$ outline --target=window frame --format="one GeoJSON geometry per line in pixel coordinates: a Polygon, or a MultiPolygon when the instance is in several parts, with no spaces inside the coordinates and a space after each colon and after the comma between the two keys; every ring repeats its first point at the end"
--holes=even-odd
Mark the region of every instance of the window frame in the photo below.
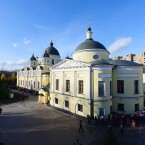
{"type": "Polygon", "coordinates": [[[117,110],[119,111],[123,111],[124,113],[124,104],[122,103],[118,103],[117,106],[117,110]]]}
{"type": "Polygon", "coordinates": [[[58,98],[55,98],[55,102],[54,100],[55,104],[58,104],[58,98]]]}
{"type": "Polygon", "coordinates": [[[56,79],[55,82],[56,83],[55,88],[57,90],[59,90],[59,79],[56,79]]]}
{"type": "Polygon", "coordinates": [[[66,80],[66,92],[70,92],[70,80],[66,80]]]}
{"type": "Polygon", "coordinates": [[[78,80],[78,94],[83,94],[84,92],[84,81],[82,80],[78,80]]]}
{"type": "Polygon", "coordinates": [[[111,92],[113,91],[112,88],[112,81],[110,81],[110,97],[113,93],[111,92]]]}
{"type": "Polygon", "coordinates": [[[69,101],[67,100],[65,100],[64,105],[65,107],[69,108],[69,101]]]}
{"type": "Polygon", "coordinates": [[[135,94],[139,94],[139,80],[134,80],[134,92],[135,94]]]}
{"type": "Polygon", "coordinates": [[[138,111],[139,111],[139,103],[136,103],[135,106],[135,112],[138,111]]]}
{"type": "Polygon", "coordinates": [[[124,94],[124,80],[117,80],[117,93],[120,94],[124,94]]]}
{"type": "Polygon", "coordinates": [[[77,110],[80,112],[83,112],[83,105],[82,104],[78,104],[77,106],[77,110]]]}
{"type": "Polygon", "coordinates": [[[54,63],[54,59],[52,59],[52,66],[54,63]]]}
{"type": "Polygon", "coordinates": [[[98,81],[98,96],[101,97],[105,97],[106,93],[105,95],[105,81],[98,81]],[[100,88],[100,85],[103,85],[103,88],[100,88]]]}

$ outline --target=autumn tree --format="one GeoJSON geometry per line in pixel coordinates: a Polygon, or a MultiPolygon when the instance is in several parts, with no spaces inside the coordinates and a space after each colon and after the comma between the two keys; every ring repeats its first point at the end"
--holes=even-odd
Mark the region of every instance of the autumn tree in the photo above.
{"type": "Polygon", "coordinates": [[[16,84],[16,73],[13,72],[10,77],[13,85],[16,84]]]}
{"type": "Polygon", "coordinates": [[[1,79],[0,77],[1,81],[5,81],[6,80],[6,76],[3,72],[1,75],[1,79]]]}

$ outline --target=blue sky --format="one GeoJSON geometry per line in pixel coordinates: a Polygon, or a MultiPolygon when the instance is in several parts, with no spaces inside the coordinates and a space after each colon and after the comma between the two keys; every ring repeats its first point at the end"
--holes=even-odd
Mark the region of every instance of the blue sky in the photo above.
{"type": "Polygon", "coordinates": [[[145,49],[145,0],[52,0],[0,0],[0,69],[9,70],[18,69],[28,65],[28,62],[33,53],[40,59],[46,48],[50,46],[50,41],[52,40],[55,48],[57,48],[63,58],[66,56],[71,56],[76,47],[86,39],[86,32],[90,19],[90,23],[93,33],[93,39],[100,42],[111,52],[110,57],[118,56],[119,55],[123,56],[131,53],[138,54],[142,53],[145,49]]]}

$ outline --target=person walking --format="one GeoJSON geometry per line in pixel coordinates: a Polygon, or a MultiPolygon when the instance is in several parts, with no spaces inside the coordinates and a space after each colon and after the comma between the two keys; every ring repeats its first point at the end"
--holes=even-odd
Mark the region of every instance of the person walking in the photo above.
{"type": "Polygon", "coordinates": [[[132,129],[132,131],[134,131],[136,126],[136,123],[133,119],[131,123],[132,129]]]}
{"type": "Polygon", "coordinates": [[[120,133],[123,137],[124,130],[124,127],[122,123],[120,125],[120,133]]]}
{"type": "Polygon", "coordinates": [[[2,112],[3,111],[1,107],[0,108],[0,115],[2,112]]]}
{"type": "Polygon", "coordinates": [[[83,134],[84,131],[82,123],[82,120],[80,120],[79,132],[82,132],[83,134]]]}

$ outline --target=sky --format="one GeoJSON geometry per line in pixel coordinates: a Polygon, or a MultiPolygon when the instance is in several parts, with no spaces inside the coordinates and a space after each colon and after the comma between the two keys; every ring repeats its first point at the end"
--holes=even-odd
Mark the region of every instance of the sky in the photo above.
{"type": "Polygon", "coordinates": [[[0,0],[0,70],[11,70],[20,69],[29,65],[30,56],[31,57],[33,53],[40,60],[46,48],[50,46],[51,39],[53,41],[54,47],[58,50],[60,54],[62,59],[67,56],[72,56],[72,54],[79,44],[86,40],[86,32],[89,25],[91,26],[93,34],[93,39],[101,43],[109,50],[110,54],[110,58],[117,56],[124,56],[131,53],[138,55],[145,51],[145,0],[0,0]]]}

